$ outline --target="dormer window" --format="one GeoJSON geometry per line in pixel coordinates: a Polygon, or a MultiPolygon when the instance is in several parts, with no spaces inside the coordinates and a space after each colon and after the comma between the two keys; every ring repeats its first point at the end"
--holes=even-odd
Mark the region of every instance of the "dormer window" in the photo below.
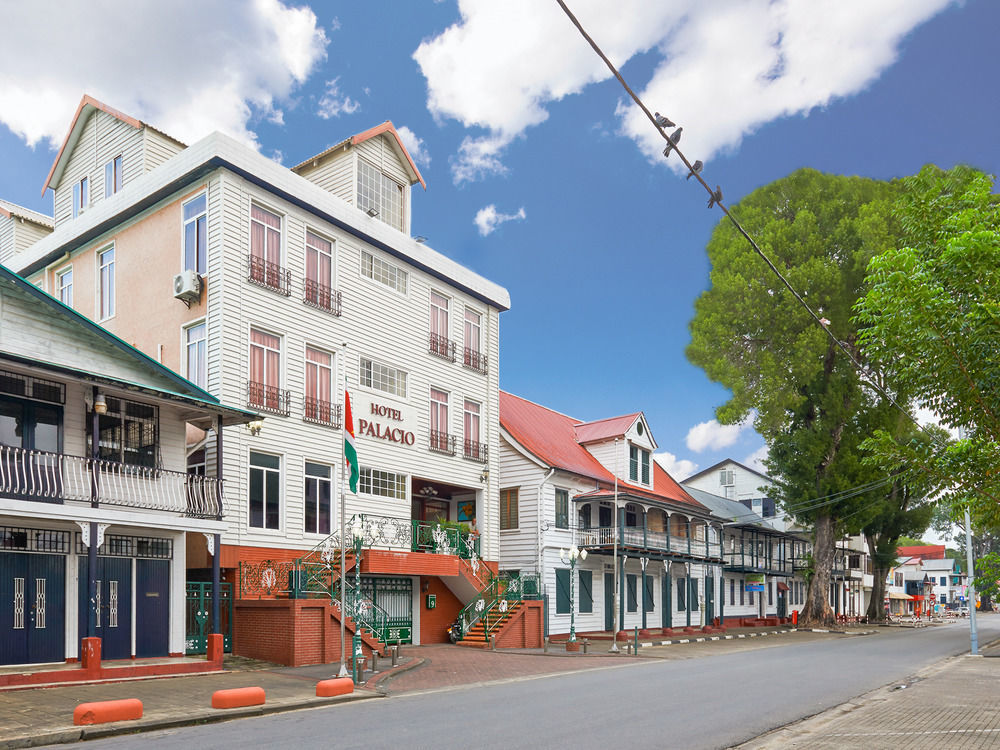
{"type": "Polygon", "coordinates": [[[650,452],[631,443],[630,448],[629,479],[632,481],[640,482],[647,485],[650,483],[650,452]]]}
{"type": "Polygon", "coordinates": [[[404,232],[403,219],[403,185],[390,178],[374,166],[359,158],[358,163],[357,204],[359,209],[399,230],[404,232]]]}

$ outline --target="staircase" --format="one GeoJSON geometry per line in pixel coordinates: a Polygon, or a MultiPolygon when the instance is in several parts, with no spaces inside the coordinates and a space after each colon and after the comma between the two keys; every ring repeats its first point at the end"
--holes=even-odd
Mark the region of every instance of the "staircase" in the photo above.
{"type": "Polygon", "coordinates": [[[523,603],[525,584],[537,584],[534,578],[529,576],[510,577],[506,575],[493,576],[486,568],[490,581],[459,614],[459,619],[462,625],[462,638],[458,641],[458,645],[482,648],[488,648],[491,638],[499,635],[505,627],[524,607],[523,603]]]}
{"type": "Polygon", "coordinates": [[[501,632],[508,621],[512,619],[524,606],[523,601],[519,601],[501,612],[498,604],[485,613],[481,618],[457,644],[463,646],[477,648],[488,648],[490,644],[490,639],[501,632]]]}

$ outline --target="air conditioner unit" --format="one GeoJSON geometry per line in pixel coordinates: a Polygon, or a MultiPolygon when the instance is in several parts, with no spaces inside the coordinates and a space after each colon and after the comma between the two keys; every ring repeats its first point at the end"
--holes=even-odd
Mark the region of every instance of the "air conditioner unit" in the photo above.
{"type": "Polygon", "coordinates": [[[175,276],[173,282],[173,290],[175,298],[188,302],[199,299],[201,291],[201,279],[196,271],[188,269],[175,276]]]}

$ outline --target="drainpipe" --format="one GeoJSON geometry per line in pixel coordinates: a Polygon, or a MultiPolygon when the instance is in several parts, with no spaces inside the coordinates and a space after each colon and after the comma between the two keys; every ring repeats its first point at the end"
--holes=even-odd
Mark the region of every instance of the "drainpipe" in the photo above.
{"type": "Polygon", "coordinates": [[[556,469],[552,467],[538,485],[536,501],[536,547],[537,567],[542,590],[544,593],[545,581],[543,568],[542,543],[542,532],[543,504],[543,489],[545,485],[555,473],[556,469]]]}

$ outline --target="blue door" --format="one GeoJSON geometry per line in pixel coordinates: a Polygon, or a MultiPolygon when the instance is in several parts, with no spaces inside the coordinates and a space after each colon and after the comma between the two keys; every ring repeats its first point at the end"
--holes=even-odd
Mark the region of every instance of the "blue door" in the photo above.
{"type": "MultiPolygon", "coordinates": [[[[131,566],[133,561],[129,558],[97,557],[97,600],[96,636],[102,639],[102,659],[127,659],[132,656],[131,639],[132,583],[131,566]]],[[[88,558],[83,556],[79,558],[79,633],[81,638],[86,637],[88,632],[88,558]]]]}
{"type": "Polygon", "coordinates": [[[25,664],[63,661],[65,657],[65,557],[58,555],[15,553],[0,553],[0,664],[25,664]]]}
{"type": "Polygon", "coordinates": [[[167,656],[169,651],[169,561],[138,559],[136,563],[136,657],[146,657],[167,656]]]}

